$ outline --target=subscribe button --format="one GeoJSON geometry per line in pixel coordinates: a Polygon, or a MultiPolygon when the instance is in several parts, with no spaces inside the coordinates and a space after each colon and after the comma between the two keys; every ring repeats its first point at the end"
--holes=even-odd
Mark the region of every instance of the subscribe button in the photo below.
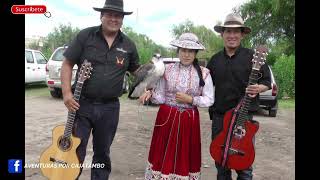
{"type": "Polygon", "coordinates": [[[13,5],[11,8],[11,12],[14,14],[43,14],[47,12],[46,10],[46,6],[44,5],[13,5]]]}

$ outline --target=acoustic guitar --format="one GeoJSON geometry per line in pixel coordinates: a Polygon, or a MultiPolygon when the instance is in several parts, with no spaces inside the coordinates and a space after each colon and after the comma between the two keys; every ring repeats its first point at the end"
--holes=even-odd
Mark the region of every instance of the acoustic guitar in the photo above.
{"type": "MultiPolygon", "coordinates": [[[[56,126],[53,130],[52,144],[41,154],[40,159],[40,167],[42,174],[51,180],[73,180],[77,177],[80,172],[80,166],[78,157],[76,153],[76,150],[79,145],[81,141],[79,138],[75,137],[72,133],[73,126],[76,113],[68,111],[68,115],[67,124],[63,125],[56,126]]],[[[78,79],[74,93],[74,99],[79,102],[81,92],[83,84],[86,79],[90,78],[90,71],[92,70],[91,63],[85,60],[81,66],[81,68],[79,72],[78,79]]]]}
{"type": "MultiPolygon", "coordinates": [[[[217,164],[230,169],[243,170],[249,168],[252,164],[254,162],[255,154],[253,139],[255,135],[259,128],[259,122],[251,120],[249,122],[248,115],[248,111],[252,98],[245,94],[244,98],[240,102],[237,107],[232,109],[228,111],[224,114],[223,124],[223,128],[222,130],[211,143],[210,148],[210,154],[217,164]]],[[[260,46],[255,49],[255,53],[253,56],[252,63],[253,63],[251,72],[249,78],[249,86],[257,83],[260,74],[259,71],[261,67],[265,62],[266,57],[267,53],[267,48],[260,46]]]]}

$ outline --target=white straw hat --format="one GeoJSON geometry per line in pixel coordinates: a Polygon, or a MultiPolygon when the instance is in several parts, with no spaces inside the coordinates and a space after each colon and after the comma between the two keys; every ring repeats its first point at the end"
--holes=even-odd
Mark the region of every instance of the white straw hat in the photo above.
{"type": "Polygon", "coordinates": [[[204,50],[205,48],[199,41],[197,36],[195,34],[191,33],[184,33],[176,40],[172,40],[174,41],[170,42],[171,45],[176,47],[190,49],[204,50]]]}

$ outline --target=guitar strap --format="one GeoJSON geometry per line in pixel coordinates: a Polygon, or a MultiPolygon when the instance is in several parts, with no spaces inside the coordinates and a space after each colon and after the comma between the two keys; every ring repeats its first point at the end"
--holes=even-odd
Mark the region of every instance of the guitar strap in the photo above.
{"type": "Polygon", "coordinates": [[[237,112],[240,108],[243,102],[243,98],[234,110],[232,114],[231,120],[229,125],[228,134],[227,134],[224,146],[223,154],[222,159],[222,167],[225,167],[227,161],[229,148],[230,148],[233,132],[234,125],[236,121],[237,113],[237,112]]]}

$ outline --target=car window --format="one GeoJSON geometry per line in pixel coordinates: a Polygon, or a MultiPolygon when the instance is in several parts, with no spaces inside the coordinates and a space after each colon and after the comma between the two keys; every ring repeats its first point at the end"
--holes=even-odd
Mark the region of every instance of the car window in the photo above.
{"type": "Polygon", "coordinates": [[[35,52],[35,57],[38,65],[39,64],[46,64],[47,62],[46,58],[39,52],[35,52]]]}
{"type": "Polygon", "coordinates": [[[52,60],[57,61],[62,61],[64,58],[63,54],[65,50],[65,49],[62,48],[62,49],[57,50],[54,54],[52,58],[52,60]]]}
{"type": "Polygon", "coordinates": [[[27,61],[27,63],[34,63],[34,61],[33,56],[31,51],[25,51],[25,57],[27,61]]]}
{"type": "Polygon", "coordinates": [[[165,64],[168,63],[173,63],[178,62],[181,60],[178,58],[162,58],[162,60],[165,64]]]}

